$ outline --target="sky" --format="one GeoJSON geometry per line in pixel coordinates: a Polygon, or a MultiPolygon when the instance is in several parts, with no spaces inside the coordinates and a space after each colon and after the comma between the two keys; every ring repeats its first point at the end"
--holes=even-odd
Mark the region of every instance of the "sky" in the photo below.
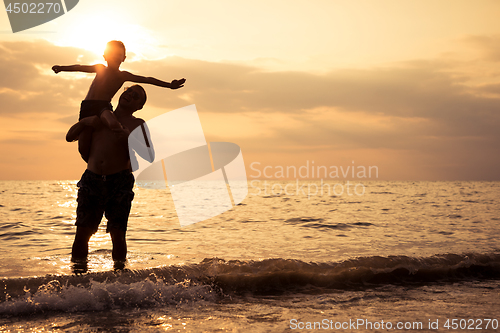
{"type": "MultiPolygon", "coordinates": [[[[446,181],[500,180],[500,1],[429,0],[409,1],[387,0],[233,1],[169,1],[165,0],[117,1],[81,0],[75,8],[55,20],[22,32],[12,33],[6,11],[0,12],[0,180],[56,180],[79,179],[86,166],[78,155],[76,143],[67,143],[64,138],[69,127],[77,121],[80,103],[88,91],[94,75],[82,73],[52,73],[52,65],[88,64],[105,63],[102,54],[107,40],[122,40],[127,48],[127,58],[121,68],[140,75],[151,76],[167,81],[184,77],[188,82],[178,91],[147,85],[148,103],[137,115],[146,121],[166,112],[195,103],[207,141],[223,141],[237,143],[241,148],[249,178],[253,178],[268,165],[271,173],[280,166],[377,167],[378,174],[370,180],[446,181]]],[[[112,102],[117,106],[118,93],[112,102]]]]}

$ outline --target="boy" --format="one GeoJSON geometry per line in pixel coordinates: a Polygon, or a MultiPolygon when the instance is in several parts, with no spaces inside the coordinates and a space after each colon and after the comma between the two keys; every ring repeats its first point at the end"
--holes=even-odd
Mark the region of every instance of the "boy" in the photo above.
{"type": "MultiPolygon", "coordinates": [[[[52,69],[56,74],[62,71],[74,71],[92,73],[97,73],[90,87],[87,95],[81,104],[79,119],[96,115],[99,116],[102,122],[113,131],[121,131],[122,127],[112,112],[111,100],[116,93],[126,81],[151,84],[162,87],[177,89],[182,87],[186,80],[184,78],[180,80],[174,80],[170,83],[151,77],[138,76],[126,71],[121,71],[119,67],[126,57],[126,52],[124,44],[119,41],[110,41],[107,44],[104,54],[104,58],[107,63],[107,66],[101,64],[91,65],[53,66],[52,69]]],[[[84,150],[80,142],[90,139],[92,133],[92,129],[89,125],[80,135],[79,139],[79,151],[86,162],[88,162],[84,156],[88,156],[89,152],[84,150]]]]}

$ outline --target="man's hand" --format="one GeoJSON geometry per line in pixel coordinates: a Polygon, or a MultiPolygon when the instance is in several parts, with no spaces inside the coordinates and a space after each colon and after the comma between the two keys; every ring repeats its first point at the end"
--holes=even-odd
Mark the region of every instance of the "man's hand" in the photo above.
{"type": "Polygon", "coordinates": [[[56,74],[60,72],[61,72],[61,66],[57,65],[56,65],[52,67],[52,69],[56,74]]]}
{"type": "Polygon", "coordinates": [[[173,89],[177,89],[182,87],[186,80],[184,77],[183,79],[177,80],[173,80],[170,84],[170,88],[173,89]]]}
{"type": "Polygon", "coordinates": [[[130,131],[128,128],[120,124],[121,126],[121,128],[119,129],[114,129],[112,130],[114,134],[118,136],[118,138],[123,139],[127,139],[131,132],[130,131]]]}
{"type": "Polygon", "coordinates": [[[89,116],[91,117],[86,117],[80,120],[84,125],[89,126],[95,128],[99,125],[100,121],[100,118],[97,116],[89,116]]]}
{"type": "Polygon", "coordinates": [[[87,127],[97,128],[98,127],[100,123],[100,119],[96,116],[89,116],[91,117],[86,117],[82,119],[71,127],[67,133],[66,136],[66,141],[68,142],[72,142],[78,140],[81,133],[86,130],[87,127]]]}

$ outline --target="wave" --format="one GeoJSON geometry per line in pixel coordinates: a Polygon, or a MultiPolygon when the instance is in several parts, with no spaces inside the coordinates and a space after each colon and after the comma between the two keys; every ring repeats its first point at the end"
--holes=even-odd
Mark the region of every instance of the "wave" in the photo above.
{"type": "Polygon", "coordinates": [[[290,291],[298,291],[313,290],[317,292],[326,291],[330,289],[341,290],[360,290],[380,285],[419,285],[437,282],[446,283],[466,280],[483,279],[500,279],[500,253],[486,254],[468,253],[470,254],[452,254],[438,255],[424,258],[401,256],[380,257],[376,256],[356,258],[336,263],[308,263],[297,260],[273,259],[252,262],[232,261],[227,262],[223,261],[215,262],[213,258],[209,261],[215,274],[212,275],[213,283],[227,292],[263,294],[275,294],[290,291]]]}
{"type": "Polygon", "coordinates": [[[307,228],[311,228],[323,230],[341,230],[354,228],[361,227],[365,227],[374,226],[373,223],[366,222],[344,223],[340,223],[332,224],[324,222],[324,219],[320,218],[307,218],[304,217],[300,218],[291,218],[284,221],[286,223],[292,225],[297,225],[301,227],[307,228]]]}
{"type": "Polygon", "coordinates": [[[52,311],[77,312],[121,308],[169,306],[193,302],[217,302],[228,297],[243,295],[261,295],[272,294],[276,295],[289,292],[302,292],[326,293],[332,290],[360,290],[387,285],[421,285],[431,283],[445,283],[469,280],[500,279],[500,253],[481,254],[470,253],[468,254],[445,254],[422,258],[418,257],[397,256],[381,257],[377,256],[356,258],[340,262],[311,263],[289,259],[270,259],[259,261],[228,261],[217,258],[206,259],[196,265],[168,266],[134,271],[128,270],[72,275],[52,276],[0,280],[0,287],[3,293],[0,303],[0,315],[13,315],[52,311]]]}

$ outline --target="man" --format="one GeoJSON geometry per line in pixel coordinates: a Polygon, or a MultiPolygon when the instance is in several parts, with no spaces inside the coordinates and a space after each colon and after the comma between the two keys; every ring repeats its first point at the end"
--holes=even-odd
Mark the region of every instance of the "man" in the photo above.
{"type": "Polygon", "coordinates": [[[91,237],[97,230],[103,215],[108,219],[107,230],[111,236],[113,246],[112,257],[115,262],[125,262],[127,249],[125,237],[129,213],[134,195],[133,190],[134,178],[131,172],[130,160],[128,148],[128,135],[138,126],[143,124],[144,120],[133,116],[134,112],[141,109],[146,101],[146,94],[143,88],[137,84],[124,91],[119,99],[119,103],[114,113],[122,128],[113,131],[103,124],[98,116],[84,118],[70,128],[65,139],[69,142],[77,140],[80,133],[90,125],[93,129],[91,142],[80,142],[80,145],[90,145],[89,156],[83,156],[88,163],[87,168],[78,184],[78,202],[76,223],[77,229],[72,249],[72,261],[78,261],[85,260],[88,255],[88,243],[91,237]]]}

